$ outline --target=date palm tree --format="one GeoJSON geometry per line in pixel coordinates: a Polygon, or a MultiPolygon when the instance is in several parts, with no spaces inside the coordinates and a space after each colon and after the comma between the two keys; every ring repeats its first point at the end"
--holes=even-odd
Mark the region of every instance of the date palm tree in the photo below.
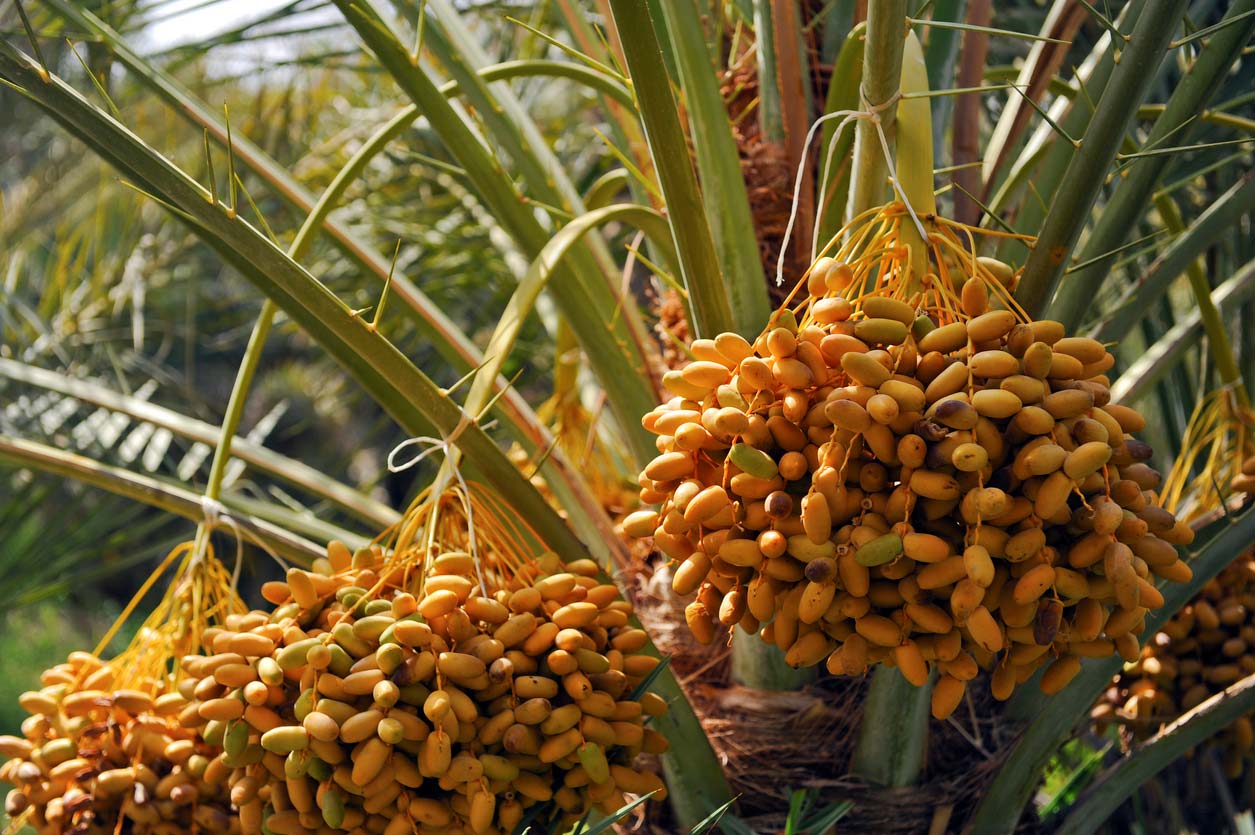
{"type": "MultiPolygon", "coordinates": [[[[467,471],[531,523],[537,546],[572,557],[590,553],[612,572],[629,566],[628,550],[592,483],[627,485],[655,450],[639,419],[660,400],[664,356],[688,338],[730,331],[753,337],[768,321],[778,270],[788,283],[850,216],[891,199],[889,164],[934,186],[938,210],[966,222],[1036,236],[1031,248],[1012,237],[990,254],[1024,268],[1016,299],[1029,312],[1116,345],[1113,392],[1149,413],[1162,465],[1196,453],[1182,444],[1194,405],[1219,388],[1246,404],[1244,378],[1255,362],[1255,331],[1233,327],[1253,305],[1251,90],[1255,5],[1143,0],[1114,4],[934,0],[926,3],[598,0],[527,4],[298,0],[210,39],[158,53],[136,46],[146,27],[172,11],[161,4],[28,0],[11,8],[0,53],[0,101],[15,127],[0,134],[7,160],[0,455],[21,492],[5,504],[6,519],[66,494],[97,517],[115,506],[67,485],[87,484],[204,525],[207,502],[223,503],[244,533],[290,560],[310,560],[330,536],[355,544],[395,519],[414,477],[380,477],[387,450],[407,436],[457,434],[467,471]],[[595,476],[537,411],[552,394],[597,415],[590,442],[609,450],[595,476]],[[292,45],[278,62],[231,71],[221,56],[276,40],[292,45]],[[887,137],[882,148],[867,117],[846,131],[822,115],[874,111],[887,137]],[[239,367],[233,387],[221,387],[224,368],[239,367]],[[684,315],[659,315],[670,297],[684,315]]],[[[1018,696],[999,718],[1022,727],[993,777],[958,814],[978,832],[1012,832],[1056,749],[1077,729],[1120,662],[1093,660],[1061,694],[1018,696]]],[[[927,692],[886,668],[871,676],[851,768],[866,783],[891,789],[928,781],[927,692]]],[[[695,827],[729,806],[733,792],[676,676],[665,670],[654,686],[672,702],[665,766],[677,821],[695,827]]],[[[1089,831],[1148,777],[1255,702],[1255,688],[1235,686],[1232,700],[1202,706],[1173,734],[1130,754],[1060,818],[1063,831],[1089,831]]],[[[1255,517],[1235,512],[1202,529],[1190,553],[1195,581],[1169,591],[1152,629],[1255,541],[1255,517]]],[[[760,641],[734,641],[734,675],[753,689],[793,689],[806,681],[760,641]]],[[[120,551],[168,534],[168,522],[153,523],[120,551]]],[[[88,562],[82,541],[66,541],[63,564],[88,562]]],[[[1229,496],[1202,486],[1198,501],[1220,508],[1229,496]]],[[[35,590],[53,576],[16,569],[11,569],[35,590]]]]}

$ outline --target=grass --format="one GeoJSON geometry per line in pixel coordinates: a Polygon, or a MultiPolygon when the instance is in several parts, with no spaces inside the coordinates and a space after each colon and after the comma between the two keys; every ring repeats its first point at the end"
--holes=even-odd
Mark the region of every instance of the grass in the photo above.
{"type": "Polygon", "coordinates": [[[62,598],[46,601],[8,613],[0,619],[0,734],[20,734],[20,726],[25,714],[16,700],[22,692],[39,687],[40,671],[64,660],[69,652],[83,648],[93,639],[86,637],[102,635],[119,611],[118,603],[111,601],[85,606],[80,602],[62,598]]]}
{"type": "MultiPolygon", "coordinates": [[[[1065,809],[1077,798],[1100,768],[1109,745],[1103,746],[1101,750],[1096,750],[1088,739],[1073,739],[1065,743],[1047,765],[1037,799],[1039,804],[1038,815],[1045,820],[1061,809],[1065,809]]],[[[1109,734],[1108,744],[1114,743],[1117,737],[1114,728],[1109,734]]]]}
{"type": "MultiPolygon", "coordinates": [[[[120,612],[120,606],[113,600],[101,600],[88,604],[63,596],[20,608],[0,616],[0,734],[21,735],[20,725],[26,715],[17,702],[21,692],[40,687],[39,677],[43,670],[64,660],[69,652],[85,648],[89,636],[101,636],[120,612]]],[[[132,631],[124,628],[114,642],[114,650],[123,646],[130,640],[132,631]]],[[[0,831],[7,831],[8,817],[0,806],[0,831]]],[[[133,623],[140,623],[143,618],[132,618],[133,623]]],[[[21,833],[34,831],[26,827],[21,833]]]]}

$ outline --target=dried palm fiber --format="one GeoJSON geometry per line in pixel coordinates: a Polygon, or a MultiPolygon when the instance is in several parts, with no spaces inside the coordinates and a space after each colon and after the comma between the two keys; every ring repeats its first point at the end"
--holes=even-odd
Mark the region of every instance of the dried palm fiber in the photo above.
{"type": "Polygon", "coordinates": [[[526,532],[483,490],[454,489],[420,498],[399,524],[356,553],[335,541],[311,572],[296,569],[261,590],[274,609],[240,615],[204,636],[209,655],[187,658],[188,689],[196,700],[182,718],[223,750],[208,768],[214,778],[231,784],[245,835],[267,830],[280,835],[326,831],[406,833],[507,833],[526,818],[541,826],[563,827],[592,809],[617,810],[626,794],[663,793],[659,778],[631,767],[637,753],[664,751],[666,742],[644,723],[666,709],[659,697],[640,691],[658,660],[639,653],[648,639],[628,622],[632,611],[614,586],[598,582],[596,564],[584,558],[562,565],[553,554],[531,555],[524,544],[526,532]]]}
{"type": "MultiPolygon", "coordinates": [[[[704,673],[684,686],[739,798],[737,815],[759,833],[783,831],[792,791],[809,788],[819,791],[819,806],[850,799],[855,807],[838,823],[840,833],[927,833],[935,815],[949,816],[948,832],[959,832],[1019,737],[1021,727],[1003,719],[988,688],[968,688],[966,704],[947,720],[932,722],[924,772],[920,783],[904,790],[888,790],[868,783],[849,773],[868,677],[822,676],[804,691],[791,694],[761,691],[729,685],[726,679],[704,673]]],[[[654,835],[670,835],[678,830],[673,821],[652,816],[646,831],[654,835]]],[[[1036,821],[1025,821],[1024,831],[1040,831],[1036,821]]],[[[681,659],[673,658],[671,665],[674,669],[681,659]]]]}
{"type": "Polygon", "coordinates": [[[205,776],[213,752],[177,719],[189,699],[179,693],[178,659],[198,646],[206,629],[245,608],[232,589],[230,576],[215,558],[210,544],[199,556],[193,542],[178,545],[156,569],[93,652],[73,652],[65,662],[42,673],[42,689],[25,693],[18,700],[31,715],[22,723],[23,737],[0,737],[0,753],[11,758],[0,767],[0,779],[15,784],[5,803],[14,832],[26,823],[41,835],[126,833],[168,835],[198,830],[228,833],[240,831],[225,789],[205,776]],[[105,648],[147,594],[173,566],[176,577],[126,649],[110,660],[102,660],[105,648]]]}
{"type": "MultiPolygon", "coordinates": [[[[1255,553],[1245,553],[1208,583],[1143,648],[1139,657],[1126,664],[1091,712],[1100,735],[1114,724],[1121,727],[1126,742],[1144,739],[1241,678],[1255,673],[1255,569],[1255,553]]],[[[1195,408],[1183,441],[1183,450],[1165,481],[1162,504],[1187,521],[1198,524],[1222,510],[1231,497],[1222,493],[1219,485],[1226,484],[1239,496],[1255,491],[1255,468],[1248,410],[1242,407],[1232,388],[1211,391],[1195,408]]],[[[1240,718],[1206,743],[1218,750],[1226,774],[1235,779],[1255,757],[1255,714],[1240,718]]]]}
{"type": "Polygon", "coordinates": [[[656,292],[656,299],[652,307],[658,319],[654,327],[661,350],[661,365],[667,368],[679,368],[689,360],[683,348],[691,340],[691,332],[686,305],[682,296],[675,288],[661,287],[656,292]]]}
{"type": "Polygon", "coordinates": [[[672,587],[680,595],[697,594],[685,613],[693,632],[705,642],[738,625],[781,647],[795,667],[827,661],[833,673],[858,674],[877,662],[897,666],[910,681],[923,685],[934,666],[942,673],[933,696],[933,715],[948,716],[980,668],[993,669],[992,691],[1001,699],[1044,665],[1043,689],[1054,693],[1068,682],[1084,656],[1137,655],[1145,612],[1163,603],[1154,577],[1184,581],[1190,573],[1171,544],[1189,542],[1193,532],[1156,504],[1159,475],[1145,463],[1152,451],[1130,435],[1145,425],[1137,411],[1108,402],[1109,352],[1093,339],[1068,338],[1057,321],[1029,321],[1009,295],[1017,276],[1007,264],[977,256],[976,235],[998,235],[927,214],[922,222],[899,201],[856,216],[832,241],[833,255],[818,259],[755,341],[728,334],[692,342],[693,363],[663,378],[674,397],[642,420],[658,437],[659,455],[641,472],[641,502],[662,506],[630,515],[623,527],[632,536],[653,536],[656,547],[680,563],[672,587]],[[925,246],[910,245],[926,222],[925,246]]]}
{"type": "MultiPolygon", "coordinates": [[[[793,202],[790,164],[787,150],[783,142],[773,141],[763,134],[757,107],[761,100],[756,55],[757,46],[752,39],[739,40],[736,53],[729,54],[720,85],[738,152],[741,172],[745,183],[761,262],[765,267],[776,264],[781,252],[785,249],[791,273],[806,269],[805,256],[797,246],[788,251],[783,244],[793,202]]],[[[779,302],[787,290],[769,283],[768,291],[774,302],[779,302]]],[[[816,102],[823,102],[828,85],[817,83],[814,96],[816,102]]]]}

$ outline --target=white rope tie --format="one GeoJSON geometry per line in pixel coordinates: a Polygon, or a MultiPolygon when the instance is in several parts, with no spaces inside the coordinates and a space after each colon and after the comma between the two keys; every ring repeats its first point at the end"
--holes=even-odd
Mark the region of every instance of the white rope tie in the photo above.
{"type": "Polygon", "coordinates": [[[1215,393],[1223,397],[1230,413],[1236,416],[1239,422],[1247,426],[1255,425],[1255,416],[1248,411],[1243,409],[1238,398],[1238,389],[1245,389],[1245,382],[1239,379],[1229,382],[1220,384],[1213,389],[1215,393]]]}
{"type": "Polygon", "coordinates": [[[801,188],[807,159],[808,151],[816,130],[824,123],[836,118],[845,118],[832,138],[833,147],[848,121],[863,117],[862,111],[835,111],[819,118],[813,123],[808,131],[804,145],[804,150],[796,172],[792,198],[792,206],[779,253],[776,274],[776,284],[781,287],[784,282],[783,276],[785,259],[789,243],[796,221],[801,188]]]}
{"type": "MultiPolygon", "coordinates": [[[[836,111],[824,115],[813,122],[808,131],[803,148],[803,154],[796,171],[792,199],[792,206],[777,261],[776,286],[783,286],[785,257],[797,217],[800,193],[808,155],[816,130],[824,124],[838,118],[842,120],[831,138],[825,159],[818,199],[818,210],[822,215],[835,150],[839,137],[850,123],[859,120],[871,120],[875,126],[895,192],[904,204],[923,240],[928,241],[928,236],[917,214],[904,194],[897,176],[895,164],[889,149],[880,114],[897,103],[903,97],[900,90],[879,106],[870,104],[863,95],[860,86],[860,99],[865,109],[836,111]]],[[[812,240],[811,261],[816,259],[818,238],[812,240]]]]}
{"type": "MultiPolygon", "coordinates": [[[[827,193],[831,177],[832,167],[839,138],[849,124],[857,119],[859,111],[839,111],[828,115],[832,116],[845,115],[833,135],[828,147],[823,168],[817,205],[819,215],[822,219],[827,200],[827,193]]],[[[813,236],[811,255],[812,264],[816,259],[818,254],[819,240],[817,236],[813,236]]],[[[843,212],[845,207],[838,207],[838,212],[843,212]]],[[[797,199],[795,191],[795,206],[797,199]]]]}
{"type": "MultiPolygon", "coordinates": [[[[231,589],[237,589],[242,566],[244,540],[247,539],[266,553],[286,572],[288,564],[259,537],[243,527],[232,517],[223,503],[204,494],[200,501],[205,529],[207,534],[218,528],[226,527],[231,530],[236,541],[236,555],[231,576],[231,589]]],[[[206,552],[203,548],[195,553],[189,567],[190,572],[205,558],[206,552]]]]}
{"type": "MultiPolygon", "coordinates": [[[[399,473],[416,466],[434,453],[443,453],[448,469],[461,488],[461,500],[467,520],[468,548],[476,569],[481,595],[488,596],[478,553],[469,487],[459,467],[453,449],[462,432],[475,422],[473,417],[463,410],[459,422],[446,437],[420,436],[406,439],[391,450],[387,459],[387,467],[390,473],[399,473]],[[396,460],[399,453],[411,447],[416,447],[420,450],[400,463],[396,460]]],[[[435,484],[432,489],[437,503],[444,488],[444,484],[435,484]]]]}
{"type": "MultiPolygon", "coordinates": [[[[905,206],[922,240],[927,242],[929,237],[910,202],[902,189],[896,170],[895,161],[889,149],[882,122],[877,113],[872,120],[877,132],[881,148],[884,155],[891,182],[895,191],[905,206]]],[[[889,102],[901,97],[900,91],[889,102]]]]}

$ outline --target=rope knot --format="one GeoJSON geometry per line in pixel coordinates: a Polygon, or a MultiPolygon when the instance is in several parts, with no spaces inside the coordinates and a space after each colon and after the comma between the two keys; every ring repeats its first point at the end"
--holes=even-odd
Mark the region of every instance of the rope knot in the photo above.
{"type": "MultiPolygon", "coordinates": [[[[443,477],[446,469],[458,483],[461,491],[461,498],[467,522],[467,547],[475,566],[481,594],[487,596],[482,570],[478,553],[469,487],[460,469],[454,451],[457,441],[466,428],[477,421],[464,410],[460,410],[460,420],[446,437],[441,438],[430,436],[419,436],[406,439],[391,450],[387,459],[387,467],[390,473],[399,473],[418,465],[433,453],[441,452],[445,459],[445,468],[440,472],[443,477]],[[420,448],[412,456],[398,463],[398,454],[411,447],[420,448]]],[[[443,478],[439,478],[433,486],[432,494],[438,503],[445,486],[443,478]]],[[[426,522],[433,525],[434,519],[426,522]]]]}
{"type": "MultiPolygon", "coordinates": [[[[901,89],[897,90],[883,103],[874,105],[868,102],[860,84],[859,94],[861,109],[836,111],[824,115],[814,121],[809,129],[803,146],[804,150],[796,172],[793,193],[793,204],[786,227],[777,263],[776,286],[784,286],[784,265],[789,242],[796,222],[800,194],[808,153],[817,129],[830,120],[841,119],[830,141],[823,168],[817,205],[822,213],[826,200],[827,186],[830,180],[830,169],[838,138],[850,123],[857,120],[868,120],[874,125],[895,193],[899,196],[922,239],[927,241],[929,237],[920,220],[901,187],[894,162],[882,125],[881,113],[896,105],[902,98],[901,89]]],[[[813,239],[811,257],[812,263],[816,258],[818,241],[813,239]]]]}

